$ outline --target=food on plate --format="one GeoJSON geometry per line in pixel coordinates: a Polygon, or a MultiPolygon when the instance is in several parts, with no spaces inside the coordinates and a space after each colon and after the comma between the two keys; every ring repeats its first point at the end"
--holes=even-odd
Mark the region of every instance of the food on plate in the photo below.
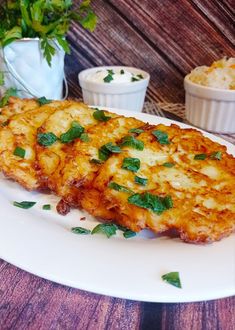
{"type": "Polygon", "coordinates": [[[209,87],[228,90],[235,90],[235,58],[224,58],[219,60],[212,63],[211,66],[201,66],[197,67],[193,70],[191,72],[188,76],[189,80],[197,84],[209,87]]]}
{"type": "Polygon", "coordinates": [[[98,109],[91,109],[81,103],[73,101],[55,101],[10,117],[6,125],[0,129],[0,168],[6,176],[18,182],[27,189],[33,190],[48,188],[62,198],[57,207],[59,213],[66,214],[71,206],[83,208],[91,214],[109,223],[114,223],[135,232],[148,228],[157,233],[164,233],[174,229],[183,241],[195,243],[207,243],[219,240],[231,234],[235,228],[235,190],[234,186],[235,158],[226,152],[226,147],[212,141],[195,129],[182,129],[173,123],[171,126],[147,124],[137,119],[117,115],[98,109]]]}

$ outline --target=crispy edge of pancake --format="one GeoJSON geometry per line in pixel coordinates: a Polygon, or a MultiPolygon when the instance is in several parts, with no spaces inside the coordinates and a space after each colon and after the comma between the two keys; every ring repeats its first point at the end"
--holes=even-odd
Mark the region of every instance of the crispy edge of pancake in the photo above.
{"type": "MultiPolygon", "coordinates": [[[[151,211],[127,203],[128,193],[115,191],[107,187],[108,183],[113,180],[114,174],[121,171],[120,166],[114,170],[113,160],[117,163],[118,159],[124,157],[120,154],[111,156],[105,164],[101,166],[98,174],[90,186],[85,189],[80,189],[79,195],[81,206],[91,214],[107,221],[114,221],[135,231],[145,228],[149,228],[153,230],[157,233],[161,233],[173,229],[177,230],[181,239],[186,242],[197,243],[207,243],[219,240],[235,231],[235,212],[226,208],[215,211],[202,205],[200,211],[205,213],[199,214],[193,211],[198,201],[193,202],[194,196],[192,195],[190,200],[177,198],[177,195],[172,195],[176,208],[165,211],[160,217],[151,211]],[[112,170],[109,175],[110,167],[112,170]]],[[[215,191],[211,194],[222,205],[226,202],[231,204],[233,200],[230,194],[233,188],[233,197],[235,200],[235,190],[232,184],[235,166],[235,159],[226,153],[226,148],[202,136],[201,133],[195,130],[182,130],[174,126],[170,128],[159,125],[155,129],[164,129],[171,133],[176,133],[171,136],[173,141],[175,136],[180,143],[180,136],[183,132],[191,138],[196,138],[199,142],[193,146],[196,152],[208,151],[223,150],[223,157],[222,161],[213,160],[222,171],[228,171],[228,184],[223,190],[223,198],[221,198],[221,190],[215,191]]],[[[174,189],[165,190],[160,187],[152,186],[150,191],[148,188],[137,186],[135,192],[139,193],[148,191],[163,196],[174,193],[174,189]]],[[[195,175],[199,182],[203,179],[205,180],[203,173],[191,171],[191,177],[195,175]]],[[[209,187],[207,192],[206,199],[211,197],[209,193],[212,189],[209,187]]],[[[208,185],[214,184],[212,179],[208,177],[208,185]]],[[[118,183],[124,186],[127,178],[118,183]]],[[[133,185],[127,185],[127,189],[133,189],[133,185]]],[[[185,145],[188,152],[190,141],[185,145]]],[[[191,140],[194,145],[195,139],[191,140]]],[[[185,194],[191,192],[186,190],[185,194]]],[[[192,164],[189,162],[189,169],[192,164]]],[[[133,173],[128,175],[132,177],[133,173]]],[[[207,162],[211,163],[212,159],[207,162]]],[[[178,147],[181,147],[179,143],[178,147]]],[[[204,164],[199,162],[198,164],[204,164]]]]}
{"type": "Polygon", "coordinates": [[[55,111],[57,107],[65,107],[68,105],[68,101],[61,102],[59,101],[54,101],[49,104],[41,106],[20,114],[17,114],[11,117],[7,126],[3,127],[0,131],[0,169],[6,177],[16,181],[28,190],[34,190],[40,187],[37,178],[37,174],[35,168],[35,150],[34,150],[36,139],[37,129],[42,123],[48,115],[55,111]],[[24,159],[14,155],[14,151],[17,146],[26,150],[26,155],[24,159]]]}

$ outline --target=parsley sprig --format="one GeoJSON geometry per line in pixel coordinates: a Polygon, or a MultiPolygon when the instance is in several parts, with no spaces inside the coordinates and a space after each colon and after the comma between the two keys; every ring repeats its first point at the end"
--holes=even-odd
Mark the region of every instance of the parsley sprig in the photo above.
{"type": "Polygon", "coordinates": [[[39,38],[43,54],[50,66],[52,58],[56,51],[57,46],[55,43],[55,39],[67,54],[70,52],[69,45],[65,38],[72,21],[78,22],[83,28],[93,31],[95,28],[97,22],[97,18],[91,7],[91,0],[85,0],[80,3],[80,5],[73,5],[73,0],[55,0],[51,1],[45,0],[35,0],[31,1],[25,0],[6,0],[4,4],[0,8],[0,20],[1,24],[0,31],[0,44],[4,47],[11,43],[12,41],[26,37],[29,38],[39,38]]]}

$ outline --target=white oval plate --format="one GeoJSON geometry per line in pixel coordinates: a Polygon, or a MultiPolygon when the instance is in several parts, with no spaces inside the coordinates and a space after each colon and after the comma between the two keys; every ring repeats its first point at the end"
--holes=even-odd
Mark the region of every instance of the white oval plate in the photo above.
{"type": "MultiPolygon", "coordinates": [[[[108,239],[102,235],[79,236],[70,232],[71,227],[78,226],[93,228],[98,222],[81,210],[74,210],[64,218],[56,213],[55,205],[58,200],[56,196],[30,192],[26,191],[17,184],[0,176],[0,203],[1,207],[0,226],[0,257],[16,266],[41,277],[73,287],[97,293],[123,298],[152,302],[186,302],[208,300],[235,295],[235,234],[231,236],[213,244],[204,246],[182,243],[178,238],[156,237],[147,231],[130,239],[124,239],[121,234],[108,239]],[[172,271],[179,271],[183,288],[179,289],[162,281],[161,275],[172,271]],[[14,207],[11,202],[25,200],[38,201],[32,209],[25,210],[14,207]],[[42,211],[42,204],[52,203],[53,207],[51,211],[42,211]],[[86,221],[79,221],[82,216],[86,216],[86,221]]],[[[128,116],[133,116],[146,122],[154,124],[162,123],[168,125],[176,123],[183,128],[190,126],[164,118],[145,114],[115,109],[109,110],[128,116]]],[[[235,154],[235,146],[219,138],[208,133],[203,133],[211,139],[227,146],[229,153],[235,154]]]]}

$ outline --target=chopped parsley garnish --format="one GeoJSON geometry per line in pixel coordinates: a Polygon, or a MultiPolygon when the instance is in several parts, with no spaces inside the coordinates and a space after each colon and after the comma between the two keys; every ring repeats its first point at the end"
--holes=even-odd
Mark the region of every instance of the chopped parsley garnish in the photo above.
{"type": "Polygon", "coordinates": [[[44,204],[42,207],[43,210],[51,210],[51,205],[49,204],[44,204]]]}
{"type": "Polygon", "coordinates": [[[194,156],[194,160],[205,160],[207,157],[207,155],[205,154],[198,154],[194,156]]]}
{"type": "Polygon", "coordinates": [[[37,203],[35,202],[30,201],[26,201],[18,202],[14,201],[13,204],[14,206],[25,209],[28,209],[32,207],[37,203]]]}
{"type": "Polygon", "coordinates": [[[143,75],[141,74],[137,74],[137,77],[140,79],[144,79],[143,75]]]}
{"type": "Polygon", "coordinates": [[[133,76],[131,79],[131,82],[135,82],[140,80],[139,79],[133,76]]]}
{"type": "Polygon", "coordinates": [[[122,166],[122,168],[133,172],[137,172],[139,170],[140,166],[140,160],[137,158],[132,158],[126,157],[128,158],[124,158],[122,166]]]}
{"type": "Polygon", "coordinates": [[[54,133],[50,132],[46,133],[39,133],[37,136],[37,140],[40,145],[45,146],[50,146],[56,142],[58,138],[57,137],[54,133]]]}
{"type": "Polygon", "coordinates": [[[90,139],[87,133],[82,133],[80,137],[80,140],[84,142],[89,142],[90,140],[90,139]]]}
{"type": "Polygon", "coordinates": [[[84,131],[84,129],[78,122],[74,121],[71,124],[71,128],[65,133],[61,134],[60,139],[61,142],[64,143],[69,143],[80,137],[81,135],[84,131]]]}
{"type": "Polygon", "coordinates": [[[90,163],[98,164],[102,164],[104,162],[98,159],[92,158],[90,161],[90,163]]]}
{"type": "Polygon", "coordinates": [[[166,132],[159,130],[155,130],[151,132],[153,133],[152,134],[156,137],[158,142],[162,145],[166,145],[170,144],[170,142],[168,138],[168,134],[166,132]]]}
{"type": "Polygon", "coordinates": [[[109,83],[113,80],[113,76],[114,74],[113,70],[107,70],[108,74],[103,80],[104,82],[109,83]]]}
{"type": "Polygon", "coordinates": [[[98,152],[99,159],[103,161],[106,161],[112,153],[121,153],[121,150],[119,146],[115,145],[111,142],[109,142],[101,147],[98,152]]]}
{"type": "Polygon", "coordinates": [[[75,227],[71,228],[71,231],[76,234],[86,235],[91,234],[91,230],[81,227],[75,227]]]}
{"type": "Polygon", "coordinates": [[[216,152],[213,152],[210,156],[211,159],[220,160],[222,159],[222,152],[220,151],[216,152]]]}
{"type": "Polygon", "coordinates": [[[144,148],[144,143],[142,141],[138,140],[133,136],[131,135],[127,135],[129,136],[125,136],[122,140],[120,144],[121,147],[125,146],[129,146],[135,149],[140,150],[142,151],[144,148]]]}
{"type": "Polygon", "coordinates": [[[102,224],[98,224],[95,228],[94,227],[91,233],[92,234],[100,233],[104,234],[109,238],[114,235],[115,235],[118,228],[117,225],[110,223],[106,223],[102,224]]]}
{"type": "Polygon", "coordinates": [[[96,109],[96,110],[93,114],[93,116],[97,121],[106,122],[110,119],[112,118],[110,116],[106,116],[104,110],[102,110],[96,109]]]}
{"type": "Polygon", "coordinates": [[[126,230],[123,234],[123,235],[126,239],[136,236],[136,232],[130,230],[126,230]]]}
{"type": "Polygon", "coordinates": [[[139,128],[132,128],[134,129],[130,129],[129,132],[132,133],[140,134],[144,132],[144,130],[139,128]]]}
{"type": "Polygon", "coordinates": [[[122,68],[120,71],[120,74],[124,74],[125,72],[122,68]]]}
{"type": "Polygon", "coordinates": [[[181,281],[179,276],[179,272],[169,272],[169,273],[162,275],[162,277],[163,281],[164,281],[178,288],[182,288],[181,281]]]}
{"type": "Polygon", "coordinates": [[[51,103],[53,101],[51,100],[50,100],[45,97],[40,97],[42,98],[38,98],[37,101],[38,102],[40,106],[51,103]]]}
{"type": "Polygon", "coordinates": [[[22,148],[17,146],[14,151],[13,153],[16,157],[17,156],[21,158],[25,158],[26,151],[24,151],[26,150],[22,148]]]}
{"type": "Polygon", "coordinates": [[[170,162],[166,162],[162,164],[164,167],[171,168],[175,166],[175,164],[170,162]]]}
{"type": "Polygon", "coordinates": [[[135,179],[135,183],[140,184],[138,185],[146,186],[148,181],[148,179],[147,178],[143,178],[136,176],[135,175],[134,181],[135,179]]]}
{"type": "Polygon", "coordinates": [[[124,227],[125,226],[118,225],[118,229],[123,232],[123,235],[126,239],[136,236],[136,232],[133,231],[128,228],[124,227]]]}
{"type": "Polygon", "coordinates": [[[160,215],[163,211],[167,210],[173,207],[173,202],[171,198],[171,196],[162,197],[155,195],[152,194],[148,192],[144,192],[146,193],[139,194],[135,194],[129,197],[128,200],[129,203],[140,207],[148,209],[160,215]]]}
{"type": "Polygon", "coordinates": [[[109,188],[114,190],[124,192],[133,194],[133,191],[132,191],[128,188],[124,186],[120,185],[115,182],[110,182],[108,185],[109,188]]]}

